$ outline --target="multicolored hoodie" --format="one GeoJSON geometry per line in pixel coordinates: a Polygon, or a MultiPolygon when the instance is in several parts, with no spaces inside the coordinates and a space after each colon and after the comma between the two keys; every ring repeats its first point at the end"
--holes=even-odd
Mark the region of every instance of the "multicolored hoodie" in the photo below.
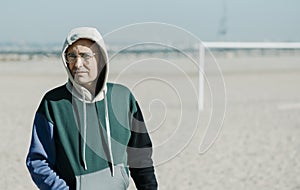
{"type": "Polygon", "coordinates": [[[116,190],[127,189],[129,182],[129,174],[133,179],[138,190],[157,189],[157,183],[154,171],[153,162],[151,158],[152,154],[152,144],[143,120],[142,113],[136,100],[130,90],[123,85],[108,83],[107,79],[109,68],[107,51],[102,37],[96,29],[87,27],[80,27],[72,30],[68,35],[64,44],[62,54],[62,59],[68,75],[69,79],[67,83],[46,93],[41,102],[37,110],[33,124],[32,139],[26,161],[27,166],[33,180],[40,189],[50,189],[54,190],[67,189],[86,190],[93,189],[116,190]],[[103,70],[99,74],[97,85],[97,92],[94,97],[88,90],[76,83],[68,68],[65,57],[65,52],[69,46],[79,39],[89,39],[95,42],[99,47],[105,65],[103,70]]]}

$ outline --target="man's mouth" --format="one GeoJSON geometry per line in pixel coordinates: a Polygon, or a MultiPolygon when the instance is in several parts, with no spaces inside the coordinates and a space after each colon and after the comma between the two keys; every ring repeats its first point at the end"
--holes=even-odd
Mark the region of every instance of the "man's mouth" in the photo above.
{"type": "Polygon", "coordinates": [[[87,71],[79,71],[77,70],[73,73],[77,74],[81,74],[88,73],[87,71]]]}

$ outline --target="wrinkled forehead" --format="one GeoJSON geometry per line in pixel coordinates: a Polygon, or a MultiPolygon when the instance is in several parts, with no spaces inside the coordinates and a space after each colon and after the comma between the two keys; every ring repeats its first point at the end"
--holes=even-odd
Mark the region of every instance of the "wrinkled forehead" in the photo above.
{"type": "Polygon", "coordinates": [[[66,53],[68,53],[74,51],[84,51],[99,52],[99,48],[96,42],[93,41],[89,39],[79,39],[76,41],[66,49],[66,53]]]}

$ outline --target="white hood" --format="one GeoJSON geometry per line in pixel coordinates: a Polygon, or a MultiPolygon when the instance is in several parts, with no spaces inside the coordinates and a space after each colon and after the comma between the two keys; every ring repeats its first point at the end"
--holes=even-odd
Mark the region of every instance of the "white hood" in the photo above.
{"type": "MultiPolygon", "coordinates": [[[[103,38],[96,28],[88,27],[79,27],[71,30],[68,34],[65,40],[63,47],[61,56],[68,75],[69,81],[67,85],[68,90],[74,95],[81,99],[84,95],[86,101],[89,102],[93,102],[101,100],[104,98],[102,93],[100,92],[106,92],[106,84],[109,70],[108,57],[107,50],[105,46],[103,38]],[[66,61],[65,52],[69,46],[79,39],[89,39],[93,41],[99,46],[105,66],[103,69],[105,69],[103,78],[104,77],[102,86],[101,88],[93,98],[92,94],[89,91],[80,85],[76,83],[69,69],[68,68],[66,61]],[[75,88],[76,92],[73,91],[75,90],[71,88],[75,88]]],[[[100,75],[100,70],[99,73],[100,75]]]]}

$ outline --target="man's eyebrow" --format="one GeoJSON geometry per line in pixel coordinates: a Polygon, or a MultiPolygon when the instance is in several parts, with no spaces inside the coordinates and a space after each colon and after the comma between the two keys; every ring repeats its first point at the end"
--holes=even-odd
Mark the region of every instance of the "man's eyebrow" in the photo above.
{"type": "Polygon", "coordinates": [[[84,54],[84,53],[88,54],[92,54],[93,52],[94,51],[88,52],[90,51],[84,51],[76,52],[70,51],[72,52],[68,52],[65,54],[76,54],[76,53],[80,54],[84,54]]]}

